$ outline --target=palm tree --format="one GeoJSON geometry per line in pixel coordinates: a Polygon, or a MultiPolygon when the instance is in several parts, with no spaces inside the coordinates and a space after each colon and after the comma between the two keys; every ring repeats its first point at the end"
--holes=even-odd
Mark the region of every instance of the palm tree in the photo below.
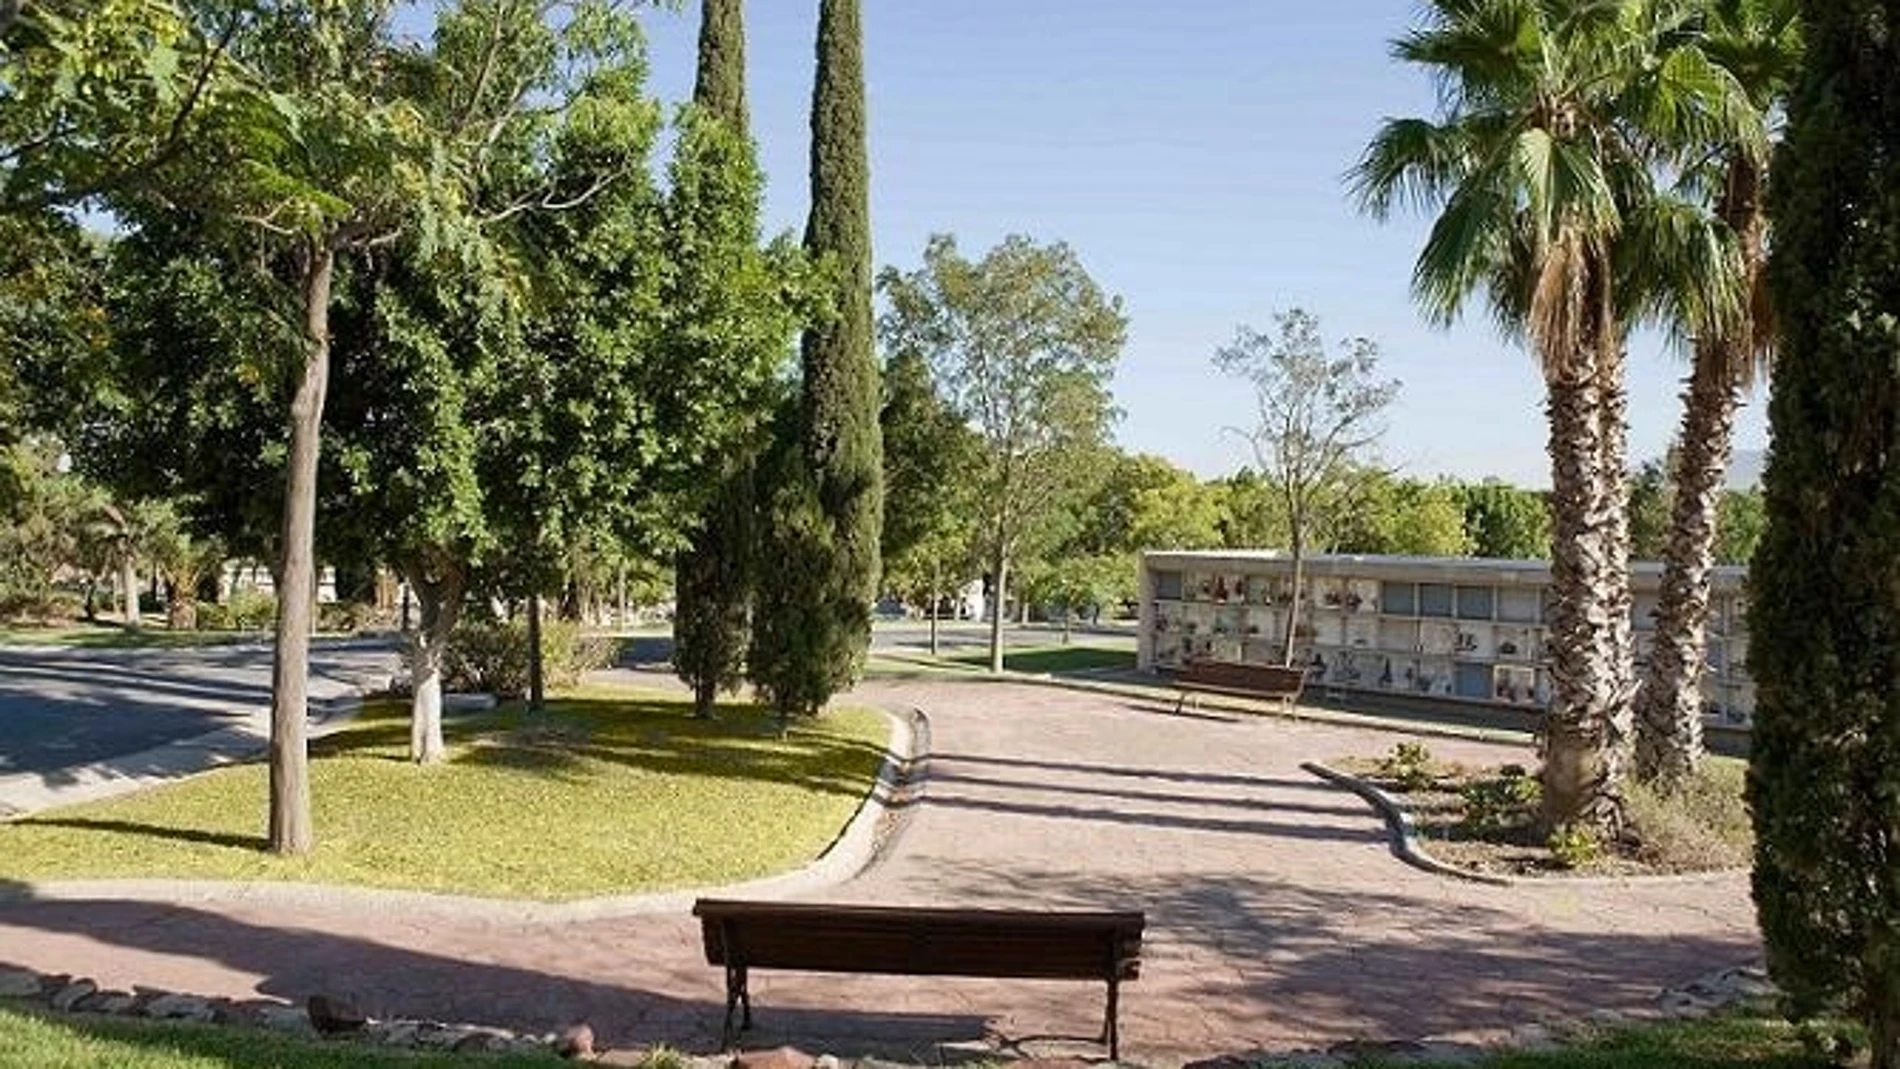
{"type": "Polygon", "coordinates": [[[1429,316],[1446,325],[1480,292],[1501,328],[1528,341],[1545,376],[1552,482],[1552,600],[1548,620],[1552,689],[1543,724],[1543,819],[1549,827],[1575,826],[1613,836],[1622,824],[1620,785],[1631,737],[1633,690],[1628,559],[1625,349],[1632,314],[1617,287],[1628,218],[1653,198],[1657,151],[1709,135],[1732,110],[1729,83],[1703,57],[1677,48],[1694,22],[1686,0],[1429,0],[1422,25],[1393,44],[1395,57],[1431,69],[1439,85],[1440,117],[1388,120],[1351,174],[1355,196],[1378,219],[1402,205],[1439,211],[1414,270],[1414,295],[1429,316]]]}
{"type": "Polygon", "coordinates": [[[1706,272],[1686,272],[1676,278],[1683,286],[1662,297],[1679,332],[1691,336],[1692,361],[1673,475],[1676,490],[1652,655],[1636,700],[1638,778],[1672,791],[1693,774],[1703,751],[1700,689],[1718,513],[1731,451],[1734,417],[1742,395],[1766,372],[1772,353],[1772,311],[1766,287],[1768,228],[1765,203],[1769,156],[1768,119],[1787,89],[1801,59],[1798,20],[1793,0],[1710,0],[1701,48],[1745,93],[1755,117],[1728,140],[1693,146],[1684,163],[1684,184],[1720,239],[1722,255],[1706,272]],[[1707,295],[1732,290],[1737,300],[1711,303],[1707,295]]]}

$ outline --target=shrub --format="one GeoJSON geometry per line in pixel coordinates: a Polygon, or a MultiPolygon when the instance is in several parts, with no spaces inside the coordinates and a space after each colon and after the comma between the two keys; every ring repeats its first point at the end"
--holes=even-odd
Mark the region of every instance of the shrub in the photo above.
{"type": "Polygon", "coordinates": [[[1625,797],[1635,855],[1648,864],[1681,872],[1746,867],[1752,858],[1753,836],[1743,795],[1743,766],[1738,762],[1709,760],[1672,795],[1664,798],[1640,783],[1627,784],[1625,797]]]}
{"type": "Polygon", "coordinates": [[[194,625],[197,630],[227,630],[232,627],[230,610],[227,605],[215,602],[199,602],[196,606],[194,625]]]}
{"type": "Polygon", "coordinates": [[[1473,835],[1484,836],[1525,825],[1533,819],[1541,797],[1541,785],[1520,765],[1507,765],[1500,768],[1497,776],[1468,783],[1461,791],[1464,805],[1463,827],[1473,835]]]}
{"type": "MultiPolygon", "coordinates": [[[[444,656],[443,681],[446,690],[462,692],[487,692],[510,698],[524,696],[529,688],[529,660],[526,622],[512,621],[501,623],[464,621],[453,632],[444,656]]],[[[578,623],[550,619],[542,625],[543,668],[546,686],[551,689],[573,686],[588,671],[609,665],[615,649],[612,639],[585,634],[578,623]]]]}
{"type": "Polygon", "coordinates": [[[1402,742],[1395,745],[1391,753],[1379,762],[1379,771],[1381,775],[1395,783],[1399,789],[1406,791],[1417,791],[1429,788],[1436,782],[1437,776],[1433,769],[1433,756],[1427,747],[1420,743],[1412,742],[1402,742]]]}
{"type": "Polygon", "coordinates": [[[1565,869],[1578,869],[1587,867],[1595,862],[1602,856],[1603,846],[1595,831],[1585,824],[1564,824],[1552,831],[1547,840],[1547,845],[1555,861],[1565,869]]]}
{"type": "Polygon", "coordinates": [[[354,633],[372,629],[381,622],[377,609],[373,604],[355,601],[320,603],[318,614],[318,626],[320,631],[331,632],[354,633]]]}
{"type": "Polygon", "coordinates": [[[224,604],[228,613],[226,627],[237,630],[259,630],[271,628],[275,622],[277,613],[277,601],[274,595],[251,587],[237,589],[224,604]]]}

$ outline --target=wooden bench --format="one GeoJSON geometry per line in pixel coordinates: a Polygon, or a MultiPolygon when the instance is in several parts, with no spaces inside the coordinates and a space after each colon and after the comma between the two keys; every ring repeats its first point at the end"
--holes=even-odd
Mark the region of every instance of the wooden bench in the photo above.
{"type": "Polygon", "coordinates": [[[725,1047],[733,1048],[739,1028],[752,1027],[748,970],[766,968],[827,972],[1101,981],[1107,985],[1107,1006],[1101,1038],[1112,1059],[1117,1058],[1119,983],[1137,978],[1144,919],[1142,912],[1050,912],[748,902],[700,899],[692,910],[701,920],[707,962],[726,968],[725,1047]],[[735,1028],[735,1012],[743,1013],[735,1028]]]}
{"type": "Polygon", "coordinates": [[[1302,667],[1201,660],[1186,662],[1174,675],[1172,683],[1180,692],[1175,712],[1179,714],[1190,695],[1199,692],[1275,699],[1290,707],[1300,696],[1305,680],[1305,671],[1302,667]]]}

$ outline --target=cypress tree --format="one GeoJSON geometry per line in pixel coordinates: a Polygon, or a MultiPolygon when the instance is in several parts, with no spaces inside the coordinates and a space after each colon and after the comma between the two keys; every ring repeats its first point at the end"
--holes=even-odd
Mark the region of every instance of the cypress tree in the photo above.
{"type": "MultiPolygon", "coordinates": [[[[869,643],[871,606],[877,591],[882,510],[882,452],[879,422],[880,379],[873,352],[871,245],[860,0],[821,0],[817,42],[817,67],[812,108],[811,207],[805,240],[808,256],[829,270],[832,315],[805,332],[802,345],[803,387],[799,426],[805,470],[801,477],[810,479],[812,498],[824,519],[823,537],[803,538],[802,551],[826,553],[831,559],[797,566],[819,583],[816,599],[789,609],[801,615],[801,627],[823,631],[807,640],[809,650],[828,661],[818,673],[833,689],[849,685],[860,673],[869,643]]],[[[823,703],[816,690],[803,691],[804,711],[813,712],[823,703]]],[[[802,495],[788,491],[794,513],[802,495]]]]}
{"type": "MultiPolygon", "coordinates": [[[[755,445],[748,439],[725,460],[716,475],[711,499],[690,542],[676,557],[674,644],[673,660],[678,676],[693,689],[696,717],[711,717],[717,692],[734,688],[741,679],[748,640],[752,574],[755,445]]],[[[675,190],[675,246],[682,258],[715,259],[720,250],[707,248],[722,228],[737,244],[725,252],[742,254],[756,244],[758,206],[754,179],[752,197],[734,204],[719,204],[720,185],[704,173],[724,166],[739,171],[743,191],[745,176],[756,175],[756,162],[750,142],[745,84],[744,0],[703,0],[693,115],[686,121],[720,128],[690,132],[681,149],[681,168],[699,168],[694,192],[711,189],[712,222],[680,205],[690,194],[675,190]],[[721,208],[737,215],[718,220],[721,208]]],[[[707,353],[706,358],[746,361],[745,353],[707,353]]],[[[697,274],[698,280],[717,286],[721,280],[712,269],[697,274]]]]}
{"type": "Polygon", "coordinates": [[[1799,1016],[1836,1008],[1857,1015],[1869,1028],[1874,1069],[1900,1068],[1900,685],[1900,414],[1900,80],[1900,0],[1803,0],[1808,64],[1789,102],[1787,137],[1773,165],[1770,211],[1776,239],[1769,271],[1781,333],[1770,408],[1773,449],[1764,479],[1767,523],[1750,576],[1750,663],[1759,691],[1748,786],[1757,839],[1753,889],[1771,972],[1799,1016]]]}

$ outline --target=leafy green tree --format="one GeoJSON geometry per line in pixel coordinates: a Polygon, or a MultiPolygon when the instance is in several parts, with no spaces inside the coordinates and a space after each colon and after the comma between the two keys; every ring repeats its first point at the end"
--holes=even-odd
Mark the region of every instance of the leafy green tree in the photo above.
{"type": "Polygon", "coordinates": [[[1760,490],[1727,490],[1722,497],[1716,532],[1717,538],[1715,553],[1718,564],[1747,566],[1753,558],[1765,525],[1764,500],[1760,490]]]}
{"type": "Polygon", "coordinates": [[[1465,556],[1471,550],[1464,523],[1464,512],[1456,490],[1451,484],[1396,478],[1375,469],[1362,477],[1329,539],[1332,552],[1418,556],[1465,556]]]}
{"type": "Polygon", "coordinates": [[[1500,325],[1527,338],[1545,375],[1552,478],[1551,702],[1543,720],[1543,821],[1613,836],[1624,823],[1620,787],[1632,736],[1634,679],[1628,578],[1626,338],[1642,302],[1619,291],[1619,278],[1643,272],[1647,250],[1635,240],[1656,197],[1657,153],[1713,135],[1748,109],[1739,92],[1694,45],[1699,10],[1675,0],[1432,0],[1419,26],[1394,44],[1396,58],[1431,70],[1440,89],[1437,119],[1395,119],[1383,124],[1354,172],[1353,185],[1360,204],[1380,219],[1400,205],[1439,209],[1414,273],[1414,293],[1431,318],[1446,323],[1460,316],[1473,294],[1483,294],[1500,325]]]}
{"type": "Polygon", "coordinates": [[[686,112],[674,166],[668,218],[669,243],[676,263],[666,303],[672,321],[663,343],[678,350],[680,362],[724,365],[737,390],[726,403],[726,418],[736,424],[739,435],[723,451],[710,498],[701,508],[698,529],[676,559],[675,669],[694,690],[696,716],[711,716],[717,691],[734,689],[742,679],[754,583],[756,468],[764,424],[769,416],[770,379],[785,360],[795,309],[783,296],[791,250],[782,244],[763,254],[758,245],[763,180],[749,136],[744,74],[743,3],[739,0],[704,0],[694,103],[686,112]]]}
{"type": "Polygon", "coordinates": [[[879,437],[879,374],[873,350],[872,273],[861,0],[820,0],[816,71],[811,118],[811,208],[804,240],[809,256],[828,270],[830,315],[805,331],[802,347],[802,388],[798,437],[802,443],[803,473],[782,466],[775,486],[787,496],[771,509],[786,525],[768,527],[771,556],[818,585],[805,588],[807,600],[797,605],[776,596],[762,603],[797,616],[761,624],[768,636],[781,638],[800,628],[815,633],[800,642],[805,652],[831,658],[806,674],[806,681],[826,685],[767,689],[795,702],[779,709],[816,713],[833,689],[849,685],[861,673],[870,638],[870,610],[877,593],[883,502],[881,443],[879,437]],[[822,529],[812,531],[803,512],[813,501],[822,512],[822,529]],[[792,553],[828,553],[828,560],[791,562],[792,553]],[[809,481],[809,492],[791,483],[809,481]]]}
{"type": "Polygon", "coordinates": [[[1670,539],[1670,519],[1676,492],[1665,463],[1653,460],[1642,464],[1630,480],[1628,501],[1631,559],[1651,561],[1660,560],[1670,539]]]}
{"type": "Polygon", "coordinates": [[[1671,472],[1674,494],[1667,541],[1659,554],[1665,565],[1645,681],[1636,696],[1636,775],[1668,791],[1688,782],[1702,756],[1702,689],[1711,573],[1717,558],[1726,478],[1732,447],[1734,418],[1744,392],[1766,374],[1772,352],[1773,318],[1766,280],[1769,237],[1765,195],[1768,186],[1769,128],[1801,59],[1795,0],[1727,0],[1707,5],[1704,49],[1743,92],[1755,116],[1733,136],[1700,140],[1688,146],[1687,185],[1706,192],[1691,205],[1714,235],[1706,269],[1668,273],[1675,285],[1664,288],[1680,333],[1691,335],[1692,366],[1671,472]],[[1729,298],[1711,302],[1711,292],[1729,298]]]}
{"type": "Polygon", "coordinates": [[[1136,598],[1136,561],[1131,554],[1105,553],[1094,555],[1054,555],[1025,569],[1024,597],[1051,609],[1062,621],[1062,643],[1071,642],[1073,623],[1078,616],[1096,616],[1103,608],[1116,606],[1136,598]]]}
{"type": "Polygon", "coordinates": [[[1789,95],[1785,141],[1776,153],[1768,203],[1775,239],[1768,272],[1779,333],[1769,416],[1773,444],[1764,477],[1767,522],[1750,576],[1750,669],[1759,691],[1751,748],[1748,797],[1756,834],[1753,892],[1772,976],[1798,1018],[1832,1010],[1857,1016],[1868,1028],[1869,1062],[1876,1069],[1900,1067],[1900,865],[1895,864],[1896,829],[1900,829],[1900,642],[1900,530],[1900,320],[1893,312],[1900,276],[1900,86],[1892,74],[1900,64],[1900,8],[1882,0],[1807,0],[1800,5],[1807,60],[1789,95]]]}
{"type": "MultiPolygon", "coordinates": [[[[1257,462],[1276,488],[1287,523],[1292,567],[1291,604],[1302,605],[1305,556],[1348,512],[1364,476],[1359,462],[1383,434],[1382,414],[1399,393],[1398,381],[1377,379],[1377,345],[1364,338],[1348,339],[1343,356],[1329,355],[1316,318],[1300,309],[1276,315],[1277,333],[1269,335],[1241,326],[1233,343],[1215,353],[1214,364],[1225,373],[1246,380],[1253,389],[1256,410],[1253,424],[1235,431],[1249,443],[1257,462]]],[[[1281,663],[1292,664],[1296,627],[1288,626],[1281,663]]]]}
{"type": "Polygon", "coordinates": [[[938,609],[949,583],[969,578],[969,545],[975,508],[975,476],[981,465],[981,446],[974,433],[939,394],[924,354],[908,349],[891,355],[884,373],[884,401],[880,417],[884,464],[885,505],[880,553],[884,565],[886,589],[928,606],[931,655],[938,653],[938,609]]]}
{"type": "Polygon", "coordinates": [[[1202,549],[1220,546],[1221,502],[1219,492],[1204,485],[1191,473],[1156,455],[1130,455],[1114,452],[1100,486],[1083,503],[1075,545],[1083,554],[1120,553],[1131,556],[1145,549],[1202,549]]]}
{"type": "Polygon", "coordinates": [[[260,9],[244,3],[175,3],[164,0],[12,0],[0,6],[0,66],[6,70],[7,105],[0,109],[0,215],[30,216],[52,206],[70,206],[163,183],[162,172],[209,144],[206,115],[215,110],[233,67],[226,52],[235,37],[256,25],[260,9]]]}
{"type": "Polygon", "coordinates": [[[1268,479],[1250,467],[1242,467],[1239,471],[1212,484],[1220,507],[1219,529],[1221,547],[1238,549],[1283,546],[1288,542],[1286,519],[1277,494],[1268,479]]]}
{"type": "Polygon", "coordinates": [[[747,658],[747,676],[760,696],[784,721],[795,715],[816,715],[836,691],[849,683],[851,666],[864,655],[855,632],[841,627],[807,625],[813,607],[835,596],[842,582],[837,570],[847,558],[835,547],[836,531],[818,496],[803,453],[801,408],[796,399],[788,399],[781,409],[768,450],[760,462],[760,485],[772,488],[762,501],[761,526],[769,534],[761,541],[773,564],[771,575],[758,583],[754,597],[754,622],[747,658]]]}
{"type": "Polygon", "coordinates": [[[353,540],[348,556],[392,564],[415,594],[420,626],[406,635],[411,687],[410,760],[437,763],[445,757],[441,723],[443,658],[466,597],[474,567],[493,542],[481,467],[485,437],[480,421],[505,386],[499,373],[500,355],[520,331],[519,318],[482,274],[434,264],[407,242],[348,276],[336,318],[334,351],[341,388],[326,412],[327,436],[333,444],[334,476],[326,480],[322,511],[332,541],[353,540]]]}
{"type": "Polygon", "coordinates": [[[984,458],[975,482],[980,549],[993,578],[993,611],[990,643],[991,671],[1002,672],[1002,628],[1011,564],[1049,534],[1049,525],[1092,487],[1094,468],[1114,414],[1107,386],[1125,340],[1127,322],[1118,299],[1106,296],[1066,245],[1040,245],[1025,236],[1011,236],[977,262],[963,258],[950,235],[931,237],[920,270],[907,274],[888,267],[878,280],[888,305],[879,327],[889,351],[927,354],[948,402],[981,436],[984,458]]]}
{"type": "Polygon", "coordinates": [[[1459,484],[1456,492],[1463,508],[1465,529],[1474,557],[1517,560],[1548,560],[1550,555],[1550,515],[1545,495],[1491,479],[1479,482],[1459,484]]]}
{"type": "Polygon", "coordinates": [[[61,568],[79,563],[80,540],[85,524],[96,508],[96,492],[77,478],[60,471],[61,448],[55,440],[33,436],[0,449],[0,516],[0,615],[45,615],[50,606],[55,579],[61,568]]]}

